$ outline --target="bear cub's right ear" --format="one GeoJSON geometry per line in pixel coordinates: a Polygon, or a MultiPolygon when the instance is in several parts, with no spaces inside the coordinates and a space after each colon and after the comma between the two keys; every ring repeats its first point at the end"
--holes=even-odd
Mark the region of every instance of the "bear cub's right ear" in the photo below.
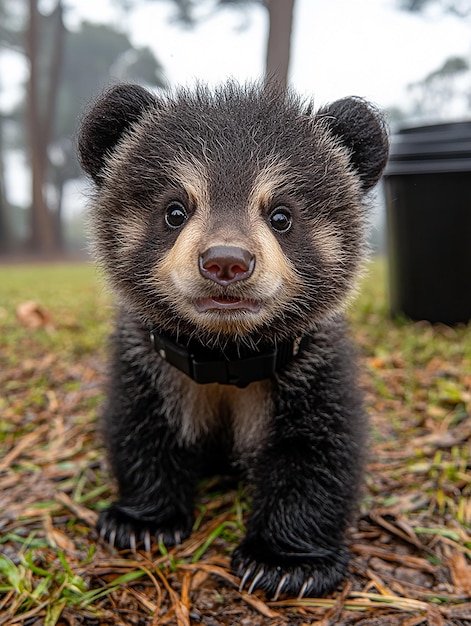
{"type": "Polygon", "coordinates": [[[97,185],[101,185],[103,177],[103,169],[106,159],[110,154],[125,131],[141,118],[145,110],[156,106],[157,98],[148,91],[138,85],[128,84],[121,84],[111,88],[99,98],[84,117],[80,127],[77,140],[78,152],[81,165],[85,172],[90,175],[97,185]]]}

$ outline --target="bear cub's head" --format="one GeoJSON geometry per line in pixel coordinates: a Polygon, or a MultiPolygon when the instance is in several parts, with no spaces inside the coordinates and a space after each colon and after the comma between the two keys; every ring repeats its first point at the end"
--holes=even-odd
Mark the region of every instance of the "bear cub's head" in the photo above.
{"type": "Polygon", "coordinates": [[[387,161],[388,137],[383,118],[375,108],[360,98],[345,98],[314,113],[311,105],[274,87],[240,86],[230,83],[213,91],[202,87],[161,98],[136,85],[117,85],[102,95],[83,119],[78,140],[81,163],[96,185],[91,217],[95,250],[122,304],[148,326],[197,338],[209,344],[227,340],[257,342],[263,339],[292,339],[340,311],[353,288],[365,255],[368,213],[365,195],[377,182],[387,161]]]}

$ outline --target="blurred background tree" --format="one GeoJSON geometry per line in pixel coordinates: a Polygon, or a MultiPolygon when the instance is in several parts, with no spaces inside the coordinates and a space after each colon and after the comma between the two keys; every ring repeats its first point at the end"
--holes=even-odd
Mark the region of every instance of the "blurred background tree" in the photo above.
{"type": "MultiPolygon", "coordinates": [[[[427,74],[424,78],[409,85],[408,89],[412,96],[412,105],[409,114],[402,113],[398,118],[411,117],[418,119],[426,119],[433,116],[437,117],[437,111],[442,116],[446,116],[450,108],[457,105],[457,100],[464,100],[462,106],[469,109],[471,105],[471,86],[470,65],[467,58],[458,56],[450,56],[438,67],[427,74]]],[[[401,9],[414,13],[435,16],[447,14],[463,19],[471,17],[471,0],[397,0],[401,9]]]]}
{"type": "Polygon", "coordinates": [[[24,249],[37,254],[54,255],[62,251],[64,246],[62,212],[63,189],[66,182],[79,176],[80,170],[75,156],[74,136],[83,106],[112,80],[131,80],[153,87],[164,87],[162,67],[149,48],[134,48],[127,35],[110,26],[83,22],[76,31],[69,31],[64,24],[64,8],[62,0],[58,0],[48,13],[41,12],[39,0],[7,1],[0,6],[1,13],[0,48],[12,49],[23,54],[27,61],[28,71],[24,97],[16,108],[0,119],[0,252],[7,252],[22,245],[24,249]],[[9,124],[13,145],[27,152],[31,173],[31,205],[28,211],[28,233],[24,242],[15,241],[14,208],[7,203],[3,173],[5,150],[2,129],[9,124]]]}
{"type": "Polygon", "coordinates": [[[414,12],[421,12],[427,9],[434,8],[438,8],[439,10],[453,14],[459,17],[466,17],[471,15],[471,4],[470,0],[399,0],[401,8],[407,10],[414,12]]]}
{"type": "Polygon", "coordinates": [[[83,22],[77,31],[68,32],[60,82],[56,93],[57,109],[49,143],[48,158],[50,162],[50,174],[48,178],[49,192],[48,204],[54,218],[55,247],[62,249],[64,243],[61,230],[62,220],[62,205],[64,185],[67,181],[78,177],[81,173],[75,154],[74,135],[85,103],[90,102],[111,79],[137,82],[153,87],[165,88],[161,65],[148,48],[134,48],[126,35],[116,30],[112,26],[83,22]]]}
{"type": "MultiPolygon", "coordinates": [[[[13,231],[11,213],[11,208],[9,205],[6,194],[4,157],[5,151],[5,142],[4,135],[5,115],[0,110],[0,252],[9,251],[13,245],[13,240],[12,235],[13,231]]],[[[20,37],[13,10],[13,4],[12,0],[4,0],[0,5],[0,48],[15,50],[21,47],[20,37]]],[[[2,78],[0,74],[0,94],[2,90],[2,78]]]]}
{"type": "Polygon", "coordinates": [[[453,104],[457,97],[461,96],[469,102],[471,96],[470,85],[463,85],[461,79],[466,78],[469,74],[469,64],[466,58],[460,57],[448,57],[440,67],[426,75],[422,80],[409,84],[409,90],[413,98],[412,111],[413,115],[419,117],[425,117],[433,115],[434,112],[441,111],[442,115],[446,112],[448,107],[453,104]]]}
{"type": "MultiPolygon", "coordinates": [[[[119,80],[138,82],[152,88],[166,88],[162,67],[150,48],[138,48],[133,46],[126,32],[110,25],[82,22],[76,30],[66,28],[64,17],[67,8],[63,0],[44,2],[37,0],[3,0],[0,4],[0,50],[13,50],[22,55],[27,63],[27,76],[23,97],[15,108],[0,117],[0,255],[20,248],[30,253],[52,256],[64,251],[63,212],[64,187],[68,181],[81,175],[75,155],[74,136],[83,107],[108,83],[119,80]],[[26,154],[31,174],[31,205],[26,211],[10,206],[6,194],[4,158],[7,147],[22,150],[26,154]],[[5,134],[9,136],[9,145],[5,146],[5,134]]],[[[276,77],[283,86],[287,85],[294,0],[170,0],[175,10],[174,19],[183,26],[191,28],[220,9],[228,8],[243,10],[254,3],[266,6],[269,25],[265,76],[276,77]]],[[[118,0],[115,9],[127,14],[139,4],[141,0],[118,0]]]]}
{"type": "Polygon", "coordinates": [[[63,8],[60,0],[50,14],[46,16],[39,13],[38,0],[28,0],[28,11],[25,28],[25,53],[29,68],[29,77],[26,90],[26,118],[27,142],[31,171],[32,189],[31,193],[32,201],[30,215],[31,224],[29,245],[32,250],[45,253],[54,253],[60,246],[54,226],[54,216],[48,205],[46,184],[49,178],[50,165],[49,150],[56,119],[57,97],[62,71],[62,62],[65,51],[65,27],[63,21],[63,8]]]}

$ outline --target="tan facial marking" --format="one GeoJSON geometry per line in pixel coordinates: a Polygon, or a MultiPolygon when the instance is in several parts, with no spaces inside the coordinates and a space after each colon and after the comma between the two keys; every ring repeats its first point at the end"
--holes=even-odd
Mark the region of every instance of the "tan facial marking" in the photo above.
{"type": "Polygon", "coordinates": [[[209,210],[209,202],[208,175],[206,167],[197,159],[189,155],[185,155],[185,158],[179,158],[174,161],[173,167],[170,171],[173,169],[174,175],[177,181],[187,193],[190,199],[198,209],[209,210]]]}
{"type": "Polygon", "coordinates": [[[334,266],[342,265],[345,259],[345,252],[343,249],[341,236],[337,231],[334,225],[322,219],[318,219],[309,234],[314,247],[319,253],[324,263],[334,266]]]}
{"type": "Polygon", "coordinates": [[[198,261],[198,257],[202,231],[205,221],[204,215],[207,211],[203,209],[194,214],[191,220],[177,238],[174,244],[167,254],[164,256],[156,269],[156,273],[160,279],[169,280],[173,281],[174,285],[184,290],[186,284],[199,280],[198,261]]]}
{"type": "Polygon", "coordinates": [[[258,217],[260,214],[261,207],[266,208],[272,203],[275,196],[282,190],[286,190],[286,184],[289,179],[286,174],[287,166],[280,161],[275,159],[262,169],[258,174],[252,187],[248,203],[249,213],[252,217],[258,217]]]}
{"type": "Polygon", "coordinates": [[[249,218],[251,222],[253,236],[257,243],[257,247],[261,256],[267,280],[274,286],[282,284],[295,288],[301,283],[296,271],[290,260],[285,254],[263,215],[267,210],[281,191],[287,192],[286,184],[289,179],[286,174],[287,165],[279,160],[273,160],[258,173],[249,196],[248,207],[249,218]]]}
{"type": "Polygon", "coordinates": [[[156,269],[156,272],[160,278],[172,280],[176,286],[184,287],[181,283],[183,276],[185,280],[195,281],[198,277],[198,266],[197,262],[202,234],[210,218],[210,204],[208,184],[208,176],[205,166],[193,157],[187,160],[182,159],[176,160],[174,164],[174,174],[181,187],[185,190],[196,209],[194,214],[189,222],[180,233],[171,249],[163,258],[156,269]]]}
{"type": "Polygon", "coordinates": [[[115,230],[114,228],[115,237],[120,249],[120,254],[128,255],[128,254],[132,253],[141,246],[147,231],[148,225],[142,212],[135,212],[126,214],[126,220],[118,219],[114,222],[115,230]]]}

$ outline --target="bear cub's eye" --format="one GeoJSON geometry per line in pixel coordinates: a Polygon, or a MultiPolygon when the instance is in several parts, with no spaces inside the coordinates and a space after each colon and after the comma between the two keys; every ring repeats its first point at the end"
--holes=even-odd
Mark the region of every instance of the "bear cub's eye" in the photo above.
{"type": "Polygon", "coordinates": [[[291,228],[292,224],[292,218],[290,210],[284,206],[277,206],[272,212],[269,217],[270,224],[272,228],[276,231],[281,233],[286,232],[291,228]]]}
{"type": "Polygon", "coordinates": [[[174,229],[179,228],[186,222],[188,218],[186,210],[183,204],[177,201],[173,201],[166,207],[165,218],[165,222],[169,227],[174,229]]]}

